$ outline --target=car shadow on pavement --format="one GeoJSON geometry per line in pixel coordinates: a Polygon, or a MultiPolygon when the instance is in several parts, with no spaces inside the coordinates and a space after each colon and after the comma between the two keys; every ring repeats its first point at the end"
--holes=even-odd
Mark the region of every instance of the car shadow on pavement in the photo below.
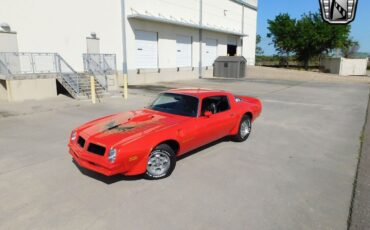
{"type": "MultiPolygon", "coordinates": [[[[109,185],[120,181],[135,181],[143,179],[143,175],[131,176],[127,176],[120,174],[112,176],[106,176],[101,174],[84,168],[77,164],[75,160],[73,158],[72,161],[78,169],[83,175],[87,176],[102,182],[109,185]]],[[[205,145],[189,152],[184,154],[177,158],[177,161],[182,160],[195,154],[206,149],[216,145],[223,142],[227,142],[230,141],[230,137],[225,137],[205,145]]]]}
{"type": "Polygon", "coordinates": [[[112,184],[121,181],[132,181],[139,180],[143,179],[142,175],[132,176],[125,176],[121,174],[119,174],[112,176],[106,176],[102,174],[86,169],[82,167],[75,162],[75,160],[72,160],[72,161],[83,175],[87,176],[100,181],[106,184],[112,184]]]}
{"type": "Polygon", "coordinates": [[[156,93],[164,91],[171,89],[171,87],[169,87],[161,85],[131,85],[130,84],[129,89],[138,89],[152,92],[156,93]]]}
{"type": "Polygon", "coordinates": [[[189,152],[182,155],[177,158],[177,160],[182,160],[195,154],[206,149],[216,145],[223,142],[227,142],[231,141],[231,138],[228,136],[227,136],[207,144],[189,152]]]}

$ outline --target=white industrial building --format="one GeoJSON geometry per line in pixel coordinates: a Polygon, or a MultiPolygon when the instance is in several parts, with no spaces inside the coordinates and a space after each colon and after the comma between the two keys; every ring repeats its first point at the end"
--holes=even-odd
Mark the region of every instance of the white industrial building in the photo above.
{"type": "Polygon", "coordinates": [[[116,54],[118,73],[127,73],[131,84],[138,84],[162,81],[212,76],[212,65],[217,56],[240,55],[245,57],[248,65],[255,65],[255,51],[257,8],[257,0],[112,0],[108,1],[96,0],[65,0],[61,1],[41,0],[1,0],[0,7],[0,22],[7,22],[17,35],[17,44],[13,50],[7,49],[8,45],[0,44],[0,52],[51,52],[60,54],[76,71],[84,71],[82,53],[105,53],[116,54]],[[90,37],[91,32],[95,32],[98,38],[90,37]]]}

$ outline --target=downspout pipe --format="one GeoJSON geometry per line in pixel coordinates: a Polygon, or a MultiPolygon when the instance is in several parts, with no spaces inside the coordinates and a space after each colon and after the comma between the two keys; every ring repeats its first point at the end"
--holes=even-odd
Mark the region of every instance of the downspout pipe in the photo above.
{"type": "Polygon", "coordinates": [[[200,0],[199,13],[199,24],[200,28],[199,31],[199,79],[201,79],[203,74],[202,65],[203,65],[202,62],[203,44],[203,31],[202,27],[203,23],[203,16],[202,18],[203,10],[203,4],[202,0],[200,0]]]}
{"type": "Polygon", "coordinates": [[[121,14],[122,32],[122,40],[123,58],[123,67],[122,65],[123,70],[123,74],[128,74],[127,63],[127,44],[126,27],[126,19],[127,21],[126,15],[125,4],[125,0],[121,0],[121,14]]]}

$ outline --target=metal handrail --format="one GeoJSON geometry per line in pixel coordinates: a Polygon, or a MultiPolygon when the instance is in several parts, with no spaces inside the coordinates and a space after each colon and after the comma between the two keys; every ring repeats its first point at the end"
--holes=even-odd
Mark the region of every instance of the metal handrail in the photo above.
{"type": "Polygon", "coordinates": [[[79,75],[65,60],[65,59],[58,54],[56,54],[57,60],[58,60],[59,74],[61,74],[65,79],[69,79],[69,83],[67,80],[67,83],[74,89],[78,96],[80,93],[80,89],[79,80],[80,76],[79,75]],[[68,68],[77,79],[76,81],[68,75],[71,73],[66,74],[64,73],[63,72],[61,68],[61,63],[68,67],[68,68]],[[75,83],[77,87],[73,87],[70,83],[71,82],[75,82],[75,83]]]}
{"type": "Polygon", "coordinates": [[[41,71],[37,70],[41,63],[43,68],[46,64],[35,61],[37,57],[50,57],[49,62],[55,60],[54,56],[57,54],[53,53],[41,53],[21,52],[0,52],[0,59],[7,68],[12,75],[38,74],[51,73],[57,73],[56,67],[50,63],[45,63],[50,65],[45,70],[41,71]],[[29,67],[26,69],[25,71],[25,67],[29,67]],[[23,58],[26,57],[26,59],[23,58]]]}
{"type": "Polygon", "coordinates": [[[95,77],[96,81],[100,84],[100,86],[106,90],[107,90],[107,74],[117,73],[116,72],[116,55],[114,54],[110,54],[90,53],[85,53],[84,55],[83,53],[84,66],[85,72],[87,72],[95,77]],[[107,57],[112,57],[113,62],[112,65],[108,64],[107,57]],[[106,83],[102,82],[102,81],[104,81],[97,76],[103,76],[106,83]]]}
{"type": "Polygon", "coordinates": [[[1,59],[0,62],[0,74],[9,75],[13,74],[11,72],[7,67],[2,61],[1,59]],[[7,71],[5,72],[1,71],[3,70],[7,71]]]}
{"type": "Polygon", "coordinates": [[[116,55],[114,54],[109,54],[91,53],[87,53],[83,54],[85,72],[86,71],[95,71],[101,73],[111,73],[111,71],[116,71],[116,55]],[[96,66],[99,70],[98,70],[95,68],[92,70],[91,69],[89,65],[86,65],[89,60],[92,60],[96,66]],[[114,62],[113,64],[114,66],[109,65],[107,61],[107,57],[111,57],[109,56],[113,57],[114,62]],[[95,56],[98,57],[101,63],[97,63],[93,58],[90,58],[95,56]]]}
{"type": "Polygon", "coordinates": [[[69,88],[74,91],[69,93],[75,93],[77,97],[80,93],[80,82],[79,84],[80,75],[57,53],[47,53],[25,52],[0,52],[0,66],[6,70],[6,75],[19,75],[42,74],[57,74],[69,87],[69,88]]]}
{"type": "Polygon", "coordinates": [[[94,76],[95,80],[100,84],[100,86],[106,90],[107,90],[106,84],[105,84],[102,82],[101,81],[97,76],[97,75],[101,75],[104,76],[105,80],[106,81],[107,81],[105,73],[99,70],[94,70],[90,68],[90,63],[92,62],[97,66],[101,66],[96,62],[94,61],[96,60],[90,59],[86,59],[86,61],[88,65],[85,70],[87,70],[88,73],[94,76]]]}

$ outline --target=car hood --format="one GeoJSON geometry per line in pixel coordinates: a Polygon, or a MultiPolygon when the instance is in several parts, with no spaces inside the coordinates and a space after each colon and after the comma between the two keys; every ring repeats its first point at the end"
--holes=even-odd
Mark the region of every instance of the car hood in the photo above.
{"type": "Polygon", "coordinates": [[[120,113],[107,116],[90,122],[78,128],[77,130],[80,135],[91,142],[95,142],[107,146],[111,146],[132,141],[142,137],[147,134],[161,131],[173,126],[188,118],[146,109],[133,111],[120,113]]]}

